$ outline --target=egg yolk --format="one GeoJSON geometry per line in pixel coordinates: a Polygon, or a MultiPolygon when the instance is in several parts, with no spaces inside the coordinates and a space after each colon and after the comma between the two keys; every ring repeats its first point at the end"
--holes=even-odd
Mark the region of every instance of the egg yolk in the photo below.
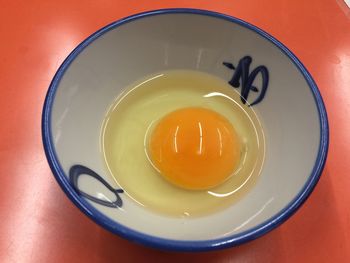
{"type": "Polygon", "coordinates": [[[149,145],[149,154],[153,164],[166,179],[175,185],[186,189],[195,190],[201,190],[214,187],[222,183],[232,175],[239,161],[240,155],[240,145],[239,140],[234,128],[226,118],[210,109],[193,107],[180,109],[170,113],[161,119],[150,136],[149,145]]]}

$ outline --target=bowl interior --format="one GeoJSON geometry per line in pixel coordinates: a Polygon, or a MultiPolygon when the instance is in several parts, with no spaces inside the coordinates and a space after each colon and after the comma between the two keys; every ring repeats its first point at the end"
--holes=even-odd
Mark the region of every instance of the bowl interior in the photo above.
{"type": "MultiPolygon", "coordinates": [[[[321,123],[317,104],[315,98],[315,87],[309,87],[313,83],[304,68],[291,58],[270,39],[243,22],[222,16],[197,12],[156,12],[151,14],[138,16],[111,25],[91,37],[76,50],[65,63],[56,77],[51,87],[52,98],[49,107],[50,127],[49,142],[53,150],[50,161],[56,164],[56,176],[74,201],[83,204],[85,211],[101,224],[107,224],[112,231],[127,233],[131,228],[138,234],[180,241],[207,240],[240,237],[247,233],[253,234],[260,227],[271,225],[281,216],[316,183],[318,175],[316,169],[319,165],[319,155],[321,136],[321,123]],[[266,155],[262,173],[256,185],[242,200],[219,212],[198,218],[174,218],[161,215],[140,207],[131,199],[123,194],[123,206],[119,208],[105,206],[76,195],[68,180],[69,169],[74,165],[81,164],[93,170],[114,188],[119,188],[106,170],[100,150],[100,129],[106,112],[113,101],[129,84],[150,74],[169,69],[186,69],[202,71],[229,81],[234,71],[223,65],[223,61],[236,65],[244,56],[250,56],[252,60],[250,71],[261,65],[265,66],[269,73],[269,82],[264,99],[253,107],[262,122],[266,139],[266,155]]],[[[79,188],[96,197],[100,192],[113,200],[114,195],[98,181],[91,177],[80,177],[79,188]]],[[[262,80],[260,74],[254,83],[260,89],[262,80]]],[[[257,98],[258,94],[251,94],[248,100],[253,101],[257,98]]]]}

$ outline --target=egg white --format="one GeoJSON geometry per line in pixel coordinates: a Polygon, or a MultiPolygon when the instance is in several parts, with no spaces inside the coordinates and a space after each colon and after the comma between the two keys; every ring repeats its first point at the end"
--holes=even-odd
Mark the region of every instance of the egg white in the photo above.
{"type": "Polygon", "coordinates": [[[103,124],[101,141],[103,156],[110,174],[128,196],[141,205],[158,212],[179,216],[196,216],[232,204],[236,201],[253,186],[259,175],[263,164],[265,149],[264,133],[260,122],[252,108],[242,104],[239,94],[226,81],[211,75],[201,72],[185,70],[174,70],[161,72],[145,78],[125,89],[125,92],[118,97],[110,108],[103,124]],[[156,123],[165,115],[177,109],[186,107],[203,107],[214,110],[228,119],[235,128],[242,145],[240,164],[231,177],[222,184],[206,191],[192,191],[179,188],[166,181],[152,164],[148,155],[148,139],[156,123]]]}

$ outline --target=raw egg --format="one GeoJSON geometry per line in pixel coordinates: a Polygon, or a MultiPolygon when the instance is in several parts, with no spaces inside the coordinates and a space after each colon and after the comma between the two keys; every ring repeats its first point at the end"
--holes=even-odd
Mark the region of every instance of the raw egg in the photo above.
{"type": "Polygon", "coordinates": [[[235,131],[232,125],[226,118],[212,110],[197,107],[180,109],[170,113],[160,120],[152,134],[149,145],[150,155],[154,165],[167,180],[176,185],[185,189],[198,190],[206,189],[214,187],[224,182],[232,174],[238,163],[240,156],[240,145],[235,131]]]}
{"type": "Polygon", "coordinates": [[[204,215],[216,210],[232,205],[253,187],[258,178],[262,168],[265,150],[265,140],[261,122],[252,107],[242,104],[239,93],[224,80],[215,76],[196,71],[184,70],[172,70],[157,73],[146,77],[126,87],[123,93],[112,102],[103,123],[101,135],[101,149],[104,161],[111,176],[135,206],[141,206],[152,211],[169,215],[191,217],[204,215]]]}

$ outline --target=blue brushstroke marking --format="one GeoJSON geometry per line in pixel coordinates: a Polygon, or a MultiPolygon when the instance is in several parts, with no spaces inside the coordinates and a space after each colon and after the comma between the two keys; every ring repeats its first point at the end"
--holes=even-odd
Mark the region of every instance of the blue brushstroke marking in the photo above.
{"type": "Polygon", "coordinates": [[[120,189],[115,189],[111,186],[100,176],[97,173],[90,169],[84,166],[80,165],[75,165],[70,168],[69,175],[69,177],[70,181],[73,186],[73,187],[78,194],[92,201],[101,205],[108,206],[106,207],[118,208],[122,207],[123,203],[122,198],[121,200],[120,194],[124,192],[124,190],[120,189]],[[116,198],[117,199],[113,202],[112,202],[105,200],[100,199],[90,195],[79,189],[78,184],[78,179],[80,175],[85,175],[90,176],[94,178],[100,182],[109,190],[115,194],[116,198]]]}
{"type": "Polygon", "coordinates": [[[241,99],[244,104],[248,103],[249,107],[255,105],[261,102],[264,98],[268,87],[269,79],[269,73],[267,67],[262,65],[257,67],[250,73],[250,65],[253,59],[249,56],[244,56],[246,57],[241,58],[236,68],[232,63],[227,62],[223,62],[223,65],[232,70],[234,70],[233,76],[228,83],[235,88],[239,88],[241,85],[241,99]],[[254,81],[259,74],[261,74],[262,80],[262,84],[260,94],[252,103],[247,102],[250,91],[258,93],[259,89],[255,86],[253,84],[254,81]]]}

